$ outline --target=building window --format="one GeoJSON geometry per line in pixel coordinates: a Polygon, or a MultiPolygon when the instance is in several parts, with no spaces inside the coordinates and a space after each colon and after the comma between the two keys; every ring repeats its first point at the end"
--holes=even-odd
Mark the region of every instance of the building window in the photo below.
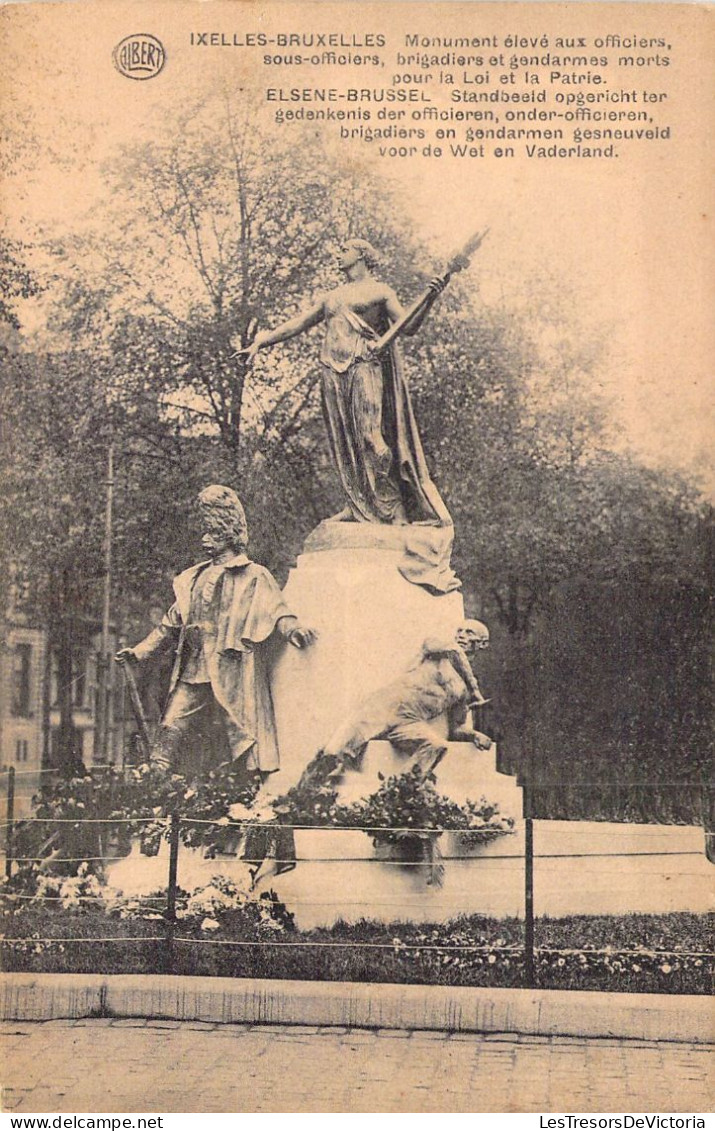
{"type": "Polygon", "coordinates": [[[84,708],[86,704],[87,676],[87,655],[83,652],[75,651],[73,655],[73,707],[80,709],[84,708]]]}
{"type": "Polygon", "coordinates": [[[18,763],[25,763],[28,761],[29,751],[29,743],[27,739],[16,739],[15,762],[18,763]]]}
{"type": "MultiPolygon", "coordinates": [[[[93,711],[93,692],[92,679],[93,657],[88,655],[85,650],[75,649],[72,654],[72,706],[76,709],[93,711]]],[[[59,664],[59,656],[53,652],[51,664],[50,689],[50,698],[52,707],[56,709],[60,707],[59,664]]]]}
{"type": "Polygon", "coordinates": [[[27,643],[16,644],[13,658],[12,689],[12,714],[17,717],[31,717],[31,681],[32,645],[27,643]]]}

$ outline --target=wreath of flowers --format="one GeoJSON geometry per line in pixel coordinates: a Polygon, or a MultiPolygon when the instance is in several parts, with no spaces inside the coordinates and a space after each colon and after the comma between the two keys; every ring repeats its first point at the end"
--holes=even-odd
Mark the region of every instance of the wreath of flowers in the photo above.
{"type": "Polygon", "coordinates": [[[375,844],[398,844],[408,841],[437,839],[445,830],[458,832],[472,847],[510,832],[514,825],[514,818],[501,816],[498,805],[482,798],[477,802],[468,799],[463,805],[437,792],[435,775],[423,777],[416,767],[406,773],[386,778],[380,775],[381,785],[375,793],[350,805],[340,805],[337,801],[339,787],[336,781],[302,782],[274,802],[274,809],[282,823],[299,825],[356,828],[369,832],[375,844]]]}

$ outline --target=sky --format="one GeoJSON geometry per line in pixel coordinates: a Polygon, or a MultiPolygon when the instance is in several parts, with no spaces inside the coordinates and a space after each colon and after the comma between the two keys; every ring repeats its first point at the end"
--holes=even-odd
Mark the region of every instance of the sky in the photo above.
{"type": "MultiPolygon", "coordinates": [[[[387,38],[387,85],[407,33],[435,36],[510,34],[606,34],[662,35],[671,43],[670,67],[636,77],[629,85],[667,93],[658,121],[671,129],[670,139],[627,145],[618,161],[451,158],[380,159],[374,144],[333,142],[351,164],[399,181],[401,202],[426,247],[439,257],[457,247],[476,227],[491,228],[468,277],[485,306],[537,288],[545,278],[573,300],[584,327],[605,336],[609,348],[596,379],[613,401],[615,442],[638,453],[645,461],[694,474],[706,491],[715,488],[709,439],[713,430],[711,363],[713,351],[711,227],[707,176],[712,165],[713,101],[707,83],[708,12],[687,6],[539,5],[440,4],[392,4],[308,5],[223,2],[99,3],[21,6],[0,10],[7,63],[5,81],[18,122],[27,116],[40,143],[32,179],[0,184],[0,206],[10,223],[57,233],[76,222],[106,192],[101,165],[119,144],[157,135],[167,110],[222,75],[261,96],[267,87],[363,84],[365,71],[298,68],[261,66],[261,51],[191,48],[190,31],[327,31],[353,34],[381,31],[387,38]],[[112,49],[125,35],[142,30],[158,35],[167,48],[167,66],[153,81],[131,82],[111,66],[112,49]]],[[[437,93],[444,106],[450,91],[437,93]]]]}

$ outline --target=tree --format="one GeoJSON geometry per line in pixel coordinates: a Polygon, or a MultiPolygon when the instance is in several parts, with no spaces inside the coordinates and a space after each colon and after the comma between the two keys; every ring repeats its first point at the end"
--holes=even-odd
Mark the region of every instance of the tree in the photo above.
{"type": "Polygon", "coordinates": [[[101,507],[97,506],[97,485],[105,480],[106,414],[93,377],[79,355],[39,356],[5,351],[1,409],[6,428],[2,450],[3,495],[0,507],[0,528],[4,555],[3,578],[18,575],[29,582],[34,620],[46,628],[59,660],[60,730],[61,759],[66,770],[75,770],[77,756],[72,747],[72,713],[73,657],[78,637],[97,612],[97,584],[102,575],[101,507]]]}
{"type": "Polygon", "coordinates": [[[38,281],[26,264],[24,256],[25,247],[18,241],[0,235],[0,323],[18,330],[20,325],[16,310],[17,301],[29,298],[39,293],[40,286],[38,281]]]}
{"type": "Polygon", "coordinates": [[[293,312],[330,279],[326,250],[369,214],[371,230],[380,229],[380,208],[363,188],[359,193],[313,138],[304,145],[258,126],[250,105],[221,92],[184,111],[161,135],[171,140],[126,147],[108,171],[113,206],[103,211],[95,236],[55,247],[64,273],[72,272],[66,328],[72,335],[93,335],[124,360],[124,394],[158,396],[167,411],[195,429],[215,430],[238,471],[245,425],[284,442],[292,437],[312,399],[317,376],[300,363],[301,346],[288,347],[283,356],[266,360],[249,375],[244,359],[233,357],[237,348],[251,342],[256,326],[293,312]],[[88,277],[87,262],[98,263],[94,278],[88,277]]]}
{"type": "Polygon", "coordinates": [[[114,551],[115,610],[130,618],[165,600],[170,576],[193,557],[190,517],[194,495],[209,479],[238,482],[249,511],[254,551],[276,569],[289,561],[306,529],[325,515],[330,475],[316,395],[317,367],[305,365],[297,348],[261,361],[251,374],[229,354],[254,333],[257,322],[281,318],[329,280],[325,245],[352,231],[370,211],[372,237],[400,249],[399,226],[388,206],[368,208],[369,190],[358,192],[329,160],[297,159],[295,149],[262,132],[223,95],[192,108],[166,135],[176,141],[127,148],[108,173],[111,194],[94,231],[51,241],[47,275],[54,275],[54,288],[45,301],[47,324],[31,345],[19,338],[7,353],[8,380],[3,393],[9,432],[3,455],[8,487],[1,511],[6,551],[31,584],[37,621],[45,626],[61,663],[61,761],[71,769],[73,637],[98,614],[102,572],[102,493],[109,440],[116,448],[114,551]],[[26,538],[28,520],[37,537],[26,538]]]}
{"type": "MultiPolygon", "coordinates": [[[[344,170],[309,136],[304,146],[258,124],[251,107],[221,91],[187,109],[158,135],[172,140],[127,146],[107,170],[109,194],[93,231],[53,243],[54,265],[62,283],[50,328],[60,340],[97,357],[97,363],[111,372],[111,402],[122,419],[124,455],[138,466],[144,460],[151,476],[166,473],[166,510],[171,513],[184,504],[186,484],[198,488],[193,471],[237,483],[248,507],[256,550],[280,573],[309,528],[339,506],[320,419],[317,363],[304,361],[305,343],[292,343],[260,358],[249,371],[235,349],[250,341],[258,325],[276,323],[334,283],[331,251],[348,234],[367,234],[386,251],[392,276],[416,289],[409,254],[409,227],[390,194],[344,170]],[[169,489],[179,475],[179,505],[169,489]]],[[[147,549],[146,561],[156,560],[146,535],[164,530],[160,517],[140,505],[132,527],[147,549]]],[[[166,544],[176,544],[176,523],[166,544]]]]}

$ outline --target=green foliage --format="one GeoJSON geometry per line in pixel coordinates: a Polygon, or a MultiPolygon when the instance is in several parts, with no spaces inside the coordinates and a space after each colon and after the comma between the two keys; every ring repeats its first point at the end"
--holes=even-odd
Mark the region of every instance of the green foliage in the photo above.
{"type": "Polygon", "coordinates": [[[305,780],[305,776],[284,795],[277,797],[273,803],[273,809],[282,823],[310,827],[337,824],[337,814],[339,807],[337,803],[338,784],[328,780],[305,780]]]}
{"type": "Polygon", "coordinates": [[[304,780],[274,802],[274,809],[283,823],[309,826],[332,825],[336,827],[359,828],[370,833],[375,843],[396,844],[406,840],[432,839],[446,830],[459,831],[469,836],[471,844],[483,843],[510,830],[514,823],[512,818],[499,816],[499,806],[482,798],[478,803],[468,800],[463,806],[436,791],[434,774],[424,779],[416,766],[410,772],[385,779],[375,794],[346,806],[337,803],[338,787],[332,781],[304,780]]]}
{"type": "Polygon", "coordinates": [[[132,835],[139,835],[146,855],[156,854],[162,838],[169,837],[168,817],[177,812],[182,818],[180,833],[185,845],[220,852],[227,837],[236,834],[228,818],[228,809],[235,804],[250,805],[260,785],[259,775],[245,772],[242,765],[224,764],[188,780],[184,775],[159,773],[147,765],[121,772],[106,768],[96,769],[79,777],[58,779],[36,801],[33,822],[19,822],[15,834],[15,855],[21,858],[39,857],[36,863],[20,870],[26,874],[23,879],[31,888],[39,873],[51,871],[61,875],[76,875],[84,860],[93,860],[92,871],[102,872],[101,861],[111,849],[115,852],[128,851],[132,835]]]}
{"type": "MultiPolygon", "coordinates": [[[[178,888],[176,895],[176,920],[184,934],[188,933],[198,938],[207,937],[207,932],[221,931],[230,937],[257,940],[275,938],[278,932],[295,932],[294,917],[271,889],[260,894],[245,891],[230,878],[219,874],[211,877],[210,881],[190,892],[178,888]]],[[[111,888],[105,888],[103,894],[104,909],[112,921],[143,923],[165,919],[166,893],[160,891],[145,897],[127,897],[121,892],[113,892],[111,888]]]]}
{"type": "Polygon", "coordinates": [[[58,620],[66,609],[79,617],[96,607],[98,591],[90,588],[101,576],[102,501],[96,488],[106,476],[106,412],[99,375],[87,371],[87,358],[72,354],[45,356],[6,352],[0,404],[4,421],[4,442],[1,455],[4,489],[0,510],[0,528],[7,572],[11,561],[18,573],[32,583],[32,596],[42,624],[58,620]]]}
{"type": "MultiPolygon", "coordinates": [[[[129,146],[106,168],[110,193],[90,221],[50,245],[53,288],[46,301],[47,325],[41,337],[53,355],[18,356],[15,367],[37,371],[35,396],[24,395],[22,376],[13,385],[6,405],[19,437],[35,433],[37,420],[52,421],[70,467],[53,461],[46,468],[47,487],[33,515],[33,527],[52,529],[51,494],[61,481],[74,508],[80,543],[95,565],[100,558],[103,468],[110,432],[115,442],[114,593],[129,619],[145,621],[147,606],[167,600],[167,581],[196,554],[195,494],[210,481],[237,484],[248,511],[253,555],[281,575],[309,529],[341,505],[323,434],[314,360],[315,340],[287,344],[258,358],[250,372],[234,350],[252,339],[258,325],[274,324],[338,281],[331,257],[341,237],[365,232],[383,248],[393,269],[411,280],[408,227],[394,203],[326,156],[317,161],[314,137],[308,148],[259,130],[245,98],[218,92],[200,102],[186,104],[154,142],[129,146]],[[77,429],[76,406],[83,403],[86,385],[93,394],[91,444],[77,429]],[[64,356],[76,358],[58,385],[53,406],[44,388],[64,356]],[[85,519],[85,501],[94,508],[94,522],[85,519]]],[[[45,464],[46,452],[24,454],[19,443],[12,453],[19,499],[34,492],[33,466],[45,464]]],[[[97,586],[87,589],[87,560],[74,553],[71,567],[79,589],[97,608],[97,586]]],[[[25,564],[33,593],[43,585],[40,555],[25,564]]],[[[9,543],[15,559],[24,523],[13,507],[6,522],[18,535],[9,543]]],[[[69,615],[77,615],[76,601],[59,598],[69,615]]],[[[53,545],[68,546],[68,539],[59,531],[53,545]]]]}
{"type": "Polygon", "coordinates": [[[431,837],[445,830],[459,830],[468,833],[472,843],[481,843],[508,832],[513,826],[513,819],[500,817],[498,804],[488,803],[483,797],[479,803],[468,800],[463,806],[436,791],[434,775],[421,779],[418,767],[407,773],[392,777],[384,781],[378,791],[365,800],[338,809],[336,816],[341,824],[369,829],[376,843],[397,843],[406,839],[431,837]]]}
{"type": "Polygon", "coordinates": [[[597,587],[585,579],[557,588],[537,616],[527,642],[497,636],[483,683],[495,697],[486,729],[501,740],[502,769],[526,774],[532,786],[536,816],[545,818],[619,820],[642,822],[700,824],[703,819],[703,789],[711,778],[712,696],[708,657],[711,627],[708,595],[696,585],[679,588],[660,582],[615,580],[597,587]]]}
{"type": "Polygon", "coordinates": [[[19,241],[7,238],[0,233],[0,324],[4,323],[17,330],[21,326],[17,311],[18,300],[31,298],[40,292],[40,283],[28,267],[25,260],[25,248],[19,241]]]}

